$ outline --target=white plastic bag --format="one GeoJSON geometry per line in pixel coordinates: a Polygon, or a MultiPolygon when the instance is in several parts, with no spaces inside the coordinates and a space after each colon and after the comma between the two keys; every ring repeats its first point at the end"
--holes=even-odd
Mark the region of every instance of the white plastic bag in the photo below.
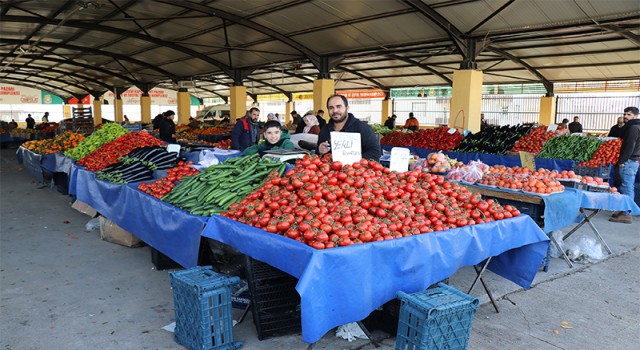
{"type": "Polygon", "coordinates": [[[99,217],[97,217],[89,220],[85,226],[85,231],[89,232],[100,228],[100,224],[99,217]]]}
{"type": "Polygon", "coordinates": [[[350,342],[357,338],[364,339],[369,339],[356,322],[351,323],[339,326],[336,331],[336,337],[340,337],[349,341],[350,342]]]}
{"type": "Polygon", "coordinates": [[[219,161],[214,152],[206,149],[201,151],[199,157],[200,155],[198,166],[204,169],[204,168],[208,168],[210,166],[219,164],[219,161]]]}
{"type": "Polygon", "coordinates": [[[583,253],[588,257],[595,260],[600,260],[604,258],[604,254],[603,253],[601,244],[596,242],[594,238],[587,236],[581,236],[578,245],[583,253]]]}
{"type": "MultiPolygon", "coordinates": [[[[556,241],[559,245],[563,252],[564,251],[565,251],[563,239],[562,241],[563,234],[562,231],[556,230],[557,231],[552,231],[551,235],[556,241]]],[[[550,245],[550,256],[554,258],[558,258],[561,257],[561,252],[557,249],[556,245],[551,242],[550,245]]]]}

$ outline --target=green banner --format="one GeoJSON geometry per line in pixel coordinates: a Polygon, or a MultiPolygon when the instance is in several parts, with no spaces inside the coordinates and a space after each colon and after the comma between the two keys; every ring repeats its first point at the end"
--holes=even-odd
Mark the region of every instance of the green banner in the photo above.
{"type": "Polygon", "coordinates": [[[60,97],[47,91],[41,90],[41,98],[42,104],[64,104],[64,100],[60,97]]]}
{"type": "Polygon", "coordinates": [[[531,94],[545,94],[546,90],[543,84],[539,83],[534,83],[532,84],[499,84],[483,85],[482,91],[483,95],[508,95],[531,94]]]}
{"type": "Polygon", "coordinates": [[[452,87],[417,87],[415,88],[405,88],[391,89],[391,98],[397,99],[408,98],[415,98],[438,97],[450,97],[452,94],[452,87]]]}
{"type": "Polygon", "coordinates": [[[197,100],[199,99],[191,95],[190,96],[190,104],[192,105],[199,106],[200,104],[199,100],[197,100]]]}

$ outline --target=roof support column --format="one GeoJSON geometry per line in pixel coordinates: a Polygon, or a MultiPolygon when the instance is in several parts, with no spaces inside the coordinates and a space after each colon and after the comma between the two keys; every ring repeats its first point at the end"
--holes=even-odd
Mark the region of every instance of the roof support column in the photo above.
{"type": "Polygon", "coordinates": [[[483,72],[479,70],[455,70],[453,77],[453,86],[449,122],[449,126],[464,130],[469,130],[474,133],[480,131],[481,121],[482,84],[483,80],[483,72]]]}
{"type": "Polygon", "coordinates": [[[102,124],[102,113],[101,109],[102,105],[102,102],[100,98],[102,95],[104,91],[93,91],[89,93],[93,96],[92,109],[93,118],[94,126],[96,126],[102,124]]]}
{"type": "Polygon", "coordinates": [[[114,91],[114,116],[115,122],[120,123],[123,121],[123,102],[121,98],[121,94],[125,91],[123,89],[119,88],[115,88],[114,91]]]}
{"type": "Polygon", "coordinates": [[[143,124],[147,124],[151,123],[151,100],[150,96],[148,92],[143,91],[141,96],[140,99],[141,121],[143,124]]]}
{"type": "Polygon", "coordinates": [[[177,95],[177,108],[178,120],[177,124],[188,124],[190,116],[190,108],[191,104],[190,95],[187,89],[183,88],[179,88],[177,95]]]}
{"type": "Polygon", "coordinates": [[[382,126],[384,124],[393,113],[393,99],[392,99],[388,97],[381,101],[382,105],[381,122],[382,126]]]}
{"type": "MultiPolygon", "coordinates": [[[[313,106],[315,114],[318,110],[322,109],[326,109],[326,104],[329,97],[335,94],[335,81],[332,79],[318,79],[313,82],[313,99],[314,103],[313,106]]],[[[324,119],[329,120],[329,113],[324,113],[324,119]]]]}
{"type": "Polygon", "coordinates": [[[557,98],[554,96],[544,96],[540,98],[540,107],[539,124],[548,126],[555,123],[556,115],[557,98]]]}
{"type": "Polygon", "coordinates": [[[230,89],[229,102],[230,106],[231,120],[232,123],[239,119],[243,118],[246,114],[246,100],[247,88],[241,85],[239,86],[231,86],[230,89]]]}

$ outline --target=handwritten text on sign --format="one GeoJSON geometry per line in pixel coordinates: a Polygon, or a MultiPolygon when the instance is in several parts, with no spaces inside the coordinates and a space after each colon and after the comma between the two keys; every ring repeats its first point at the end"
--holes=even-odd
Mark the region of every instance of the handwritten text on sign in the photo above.
{"type": "Polygon", "coordinates": [[[359,161],[362,157],[361,140],[361,136],[359,133],[331,132],[331,147],[332,157],[334,161],[340,161],[344,164],[352,164],[359,161]]]}

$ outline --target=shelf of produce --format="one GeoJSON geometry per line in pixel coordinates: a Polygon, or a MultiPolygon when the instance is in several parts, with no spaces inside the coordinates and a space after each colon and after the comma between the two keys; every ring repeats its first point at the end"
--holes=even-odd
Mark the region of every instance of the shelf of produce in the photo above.
{"type": "Polygon", "coordinates": [[[317,250],[294,240],[214,215],[209,220],[203,232],[203,236],[225,243],[254,258],[299,278],[296,288],[301,298],[302,328],[302,340],[312,344],[334,327],[363,319],[379,306],[394,298],[398,290],[411,293],[423,290],[432,284],[454,274],[460,267],[475,265],[489,257],[494,257],[489,268],[494,272],[528,289],[548,249],[548,239],[532,219],[525,215],[510,219],[387,241],[323,250],[317,250]]]}

